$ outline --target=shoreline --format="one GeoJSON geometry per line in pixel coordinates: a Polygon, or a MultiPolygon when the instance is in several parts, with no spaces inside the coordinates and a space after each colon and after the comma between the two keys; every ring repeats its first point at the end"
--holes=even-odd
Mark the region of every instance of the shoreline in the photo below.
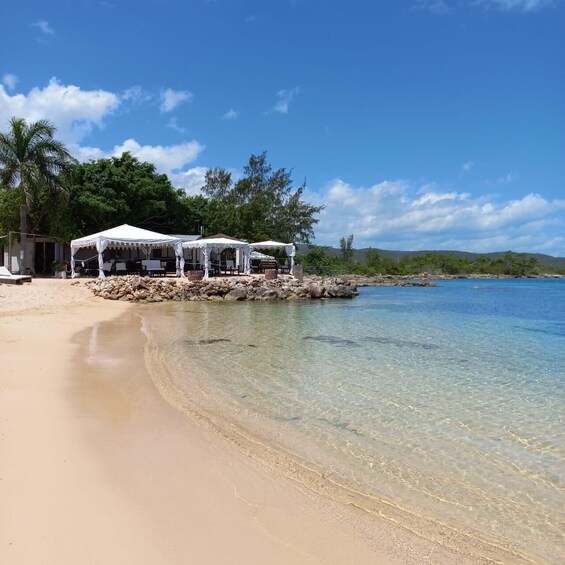
{"type": "Polygon", "coordinates": [[[143,350],[145,339],[131,305],[95,299],[84,286],[72,287],[67,280],[37,280],[28,286],[0,292],[0,354],[4,362],[0,378],[0,413],[3,419],[0,446],[0,559],[1,563],[185,563],[188,559],[200,563],[388,563],[406,562],[366,543],[336,516],[322,510],[318,503],[287,482],[275,478],[173,408],[160,396],[144,367],[143,350]]]}
{"type": "Polygon", "coordinates": [[[429,542],[406,530],[403,524],[374,515],[368,523],[354,500],[332,501],[280,472],[276,464],[270,469],[215,432],[214,427],[176,410],[147,370],[144,349],[150,346],[142,329],[142,315],[132,304],[96,299],[84,284],[54,279],[35,280],[31,286],[0,288],[0,352],[4,364],[0,377],[0,412],[3,424],[0,441],[0,562],[4,563],[67,563],[86,562],[185,563],[188,556],[199,563],[418,563],[425,559],[438,563],[491,562],[488,558],[447,549],[441,542],[429,542]]]}
{"type": "MultiPolygon", "coordinates": [[[[501,563],[510,560],[514,563],[527,563],[536,562],[535,558],[478,528],[462,530],[455,524],[445,523],[431,512],[402,506],[395,500],[379,494],[378,484],[369,490],[361,485],[350,481],[334,467],[332,461],[322,458],[305,457],[291,447],[304,441],[297,431],[286,428],[276,433],[273,421],[237,403],[237,399],[217,386],[210,387],[205,372],[191,365],[190,388],[179,388],[162,353],[156,348],[149,354],[150,372],[155,385],[169,402],[223,439],[233,447],[255,461],[276,477],[296,483],[304,491],[340,507],[345,519],[373,543],[383,548],[382,530],[388,531],[386,537],[403,536],[413,549],[418,548],[419,555],[429,555],[430,549],[437,551],[435,558],[441,563],[501,563]],[[282,443],[277,437],[279,432],[294,439],[282,443]],[[380,530],[379,536],[372,535],[376,529],[380,530]]],[[[153,306],[140,306],[142,313],[151,311],[153,306]]]]}

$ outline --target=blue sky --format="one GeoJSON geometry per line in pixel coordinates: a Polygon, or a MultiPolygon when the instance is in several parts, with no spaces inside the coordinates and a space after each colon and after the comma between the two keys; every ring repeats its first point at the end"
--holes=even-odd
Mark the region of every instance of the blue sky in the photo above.
{"type": "Polygon", "coordinates": [[[338,246],[339,238],[354,233],[354,248],[369,246],[387,249],[456,249],[481,252],[512,250],[565,255],[565,0],[269,0],[0,0],[3,27],[0,37],[0,128],[4,131],[11,116],[52,120],[73,154],[82,161],[130,152],[168,174],[174,185],[196,195],[207,168],[218,166],[232,171],[236,179],[250,155],[266,150],[273,166],[290,168],[297,186],[306,180],[308,202],[327,205],[316,228],[315,243],[338,246]]]}

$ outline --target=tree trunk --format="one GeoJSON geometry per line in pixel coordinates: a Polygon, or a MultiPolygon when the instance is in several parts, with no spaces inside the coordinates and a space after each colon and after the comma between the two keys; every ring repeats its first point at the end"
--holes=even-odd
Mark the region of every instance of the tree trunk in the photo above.
{"type": "Polygon", "coordinates": [[[20,207],[20,263],[20,274],[27,274],[26,268],[27,266],[27,205],[23,203],[20,207]]]}

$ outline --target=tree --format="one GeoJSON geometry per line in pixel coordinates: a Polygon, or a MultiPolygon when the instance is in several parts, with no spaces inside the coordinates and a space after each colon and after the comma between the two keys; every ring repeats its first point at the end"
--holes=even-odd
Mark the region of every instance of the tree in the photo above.
{"type": "Polygon", "coordinates": [[[366,253],[366,263],[369,269],[374,272],[378,272],[381,266],[381,259],[380,254],[376,249],[369,248],[366,253]]]}
{"type": "MultiPolygon", "coordinates": [[[[10,130],[6,133],[0,133],[0,174],[3,184],[8,188],[18,190],[20,194],[20,233],[26,234],[28,215],[32,232],[36,232],[47,214],[65,200],[67,195],[60,173],[66,170],[74,160],[62,143],[54,138],[57,129],[50,121],[42,120],[28,124],[24,119],[13,117],[10,121],[10,130]],[[49,202],[51,206],[44,206],[45,201],[49,202]]],[[[26,266],[26,235],[23,235],[23,261],[20,267],[23,273],[26,266]]]]}
{"type": "Polygon", "coordinates": [[[342,259],[346,265],[351,263],[353,258],[353,250],[352,246],[354,237],[351,233],[347,238],[343,237],[340,240],[340,247],[342,259]]]}
{"type": "Polygon", "coordinates": [[[201,224],[203,215],[201,211],[194,218],[200,200],[187,198],[183,190],[174,188],[166,175],[157,173],[154,166],[146,162],[141,162],[127,152],[120,156],[74,165],[65,176],[65,180],[68,185],[70,197],[70,238],[86,235],[125,223],[163,233],[196,233],[201,224]]]}
{"type": "Polygon", "coordinates": [[[328,254],[330,247],[326,246],[318,246],[309,244],[307,253],[297,256],[297,262],[304,265],[307,272],[322,275],[328,275],[337,270],[338,265],[336,263],[335,259],[328,254]]]}
{"type": "Polygon", "coordinates": [[[229,173],[220,168],[211,169],[206,173],[205,184],[202,191],[209,199],[208,219],[206,230],[207,234],[220,232],[251,241],[274,239],[286,242],[308,243],[313,236],[313,225],[319,221],[314,216],[322,210],[324,206],[314,206],[302,200],[305,184],[293,190],[290,172],[283,168],[274,171],[267,160],[267,152],[256,155],[252,155],[244,169],[244,176],[234,184],[229,173]]]}

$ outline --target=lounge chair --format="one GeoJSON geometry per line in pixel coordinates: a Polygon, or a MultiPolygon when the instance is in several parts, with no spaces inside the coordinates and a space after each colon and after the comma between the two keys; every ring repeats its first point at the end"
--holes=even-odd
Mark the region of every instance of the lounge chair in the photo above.
{"type": "Polygon", "coordinates": [[[150,276],[154,276],[158,275],[162,276],[166,276],[166,271],[162,266],[160,260],[142,260],[142,264],[144,268],[150,276]]]}
{"type": "Polygon", "coordinates": [[[278,274],[278,265],[276,260],[261,260],[259,267],[259,271],[265,273],[266,270],[275,270],[278,274]]]}
{"type": "Polygon", "coordinates": [[[237,274],[239,274],[239,267],[235,265],[234,261],[232,260],[227,259],[225,263],[225,268],[224,270],[226,274],[228,273],[232,275],[237,274]]]}
{"type": "Polygon", "coordinates": [[[17,275],[13,274],[4,266],[0,266],[0,283],[9,284],[23,284],[23,282],[32,282],[32,277],[28,275],[17,275]]]}
{"type": "Polygon", "coordinates": [[[127,270],[126,263],[124,262],[117,262],[115,265],[115,274],[118,275],[123,275],[127,274],[127,270]]]}

